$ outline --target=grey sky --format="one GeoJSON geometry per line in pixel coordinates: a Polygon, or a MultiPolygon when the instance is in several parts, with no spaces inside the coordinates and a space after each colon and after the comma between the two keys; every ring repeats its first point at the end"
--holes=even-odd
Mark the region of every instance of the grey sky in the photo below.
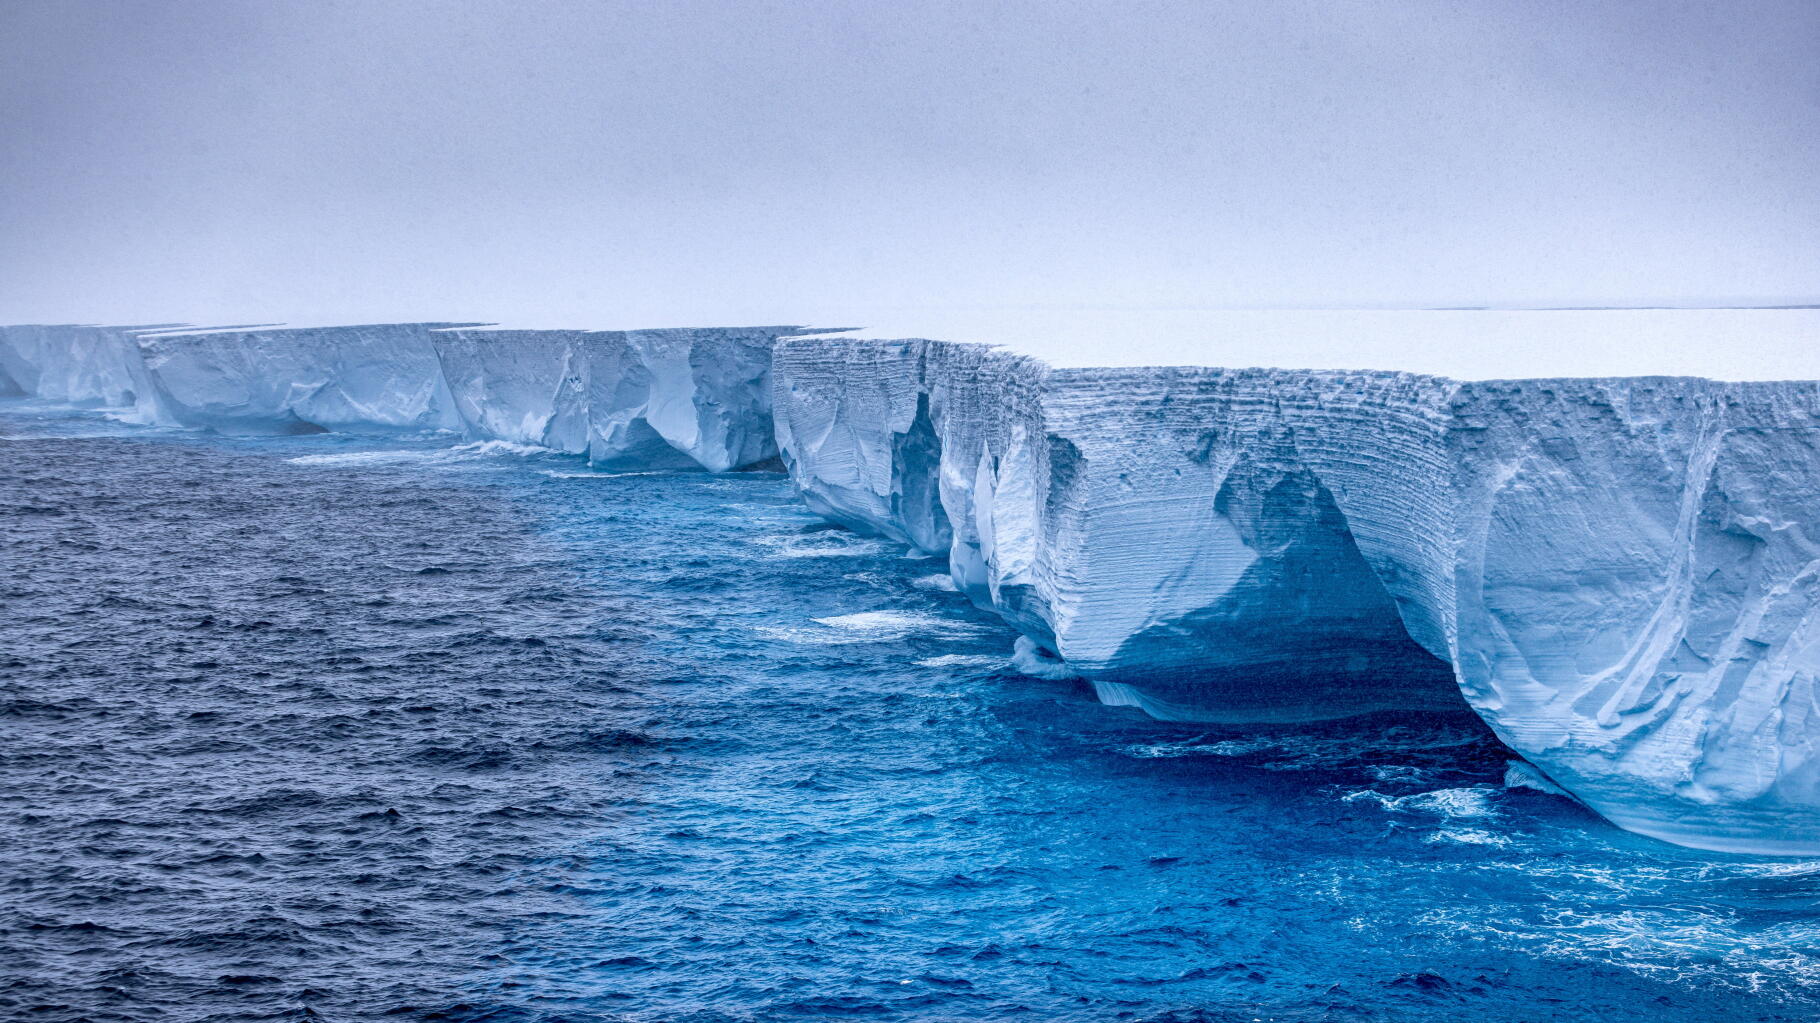
{"type": "Polygon", "coordinates": [[[0,0],[0,321],[481,319],[530,325],[625,326],[743,322],[863,322],[868,310],[1003,308],[1816,301],[1820,280],[1820,2],[1705,2],[969,2],[589,3],[422,0],[119,2],[0,0]]]}

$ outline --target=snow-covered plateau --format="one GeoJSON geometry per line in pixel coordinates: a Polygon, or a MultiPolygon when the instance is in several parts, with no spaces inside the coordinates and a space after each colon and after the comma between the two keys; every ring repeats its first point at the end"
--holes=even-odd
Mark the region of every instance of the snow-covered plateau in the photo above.
{"type": "MultiPolygon", "coordinates": [[[[1467,379],[1413,372],[1380,354],[1336,359],[1379,369],[1204,368],[1132,364],[1134,347],[1108,339],[1106,367],[977,344],[804,333],[797,327],[631,331],[504,330],[460,323],[325,328],[0,327],[0,393],[119,409],[138,422],[236,431],[443,430],[573,452],[603,466],[740,469],[782,458],[806,504],[826,519],[947,557],[955,585],[1022,632],[1016,662],[1030,673],[1084,676],[1106,701],[1175,720],[1294,722],[1383,710],[1470,706],[1547,778],[1624,828],[1694,847],[1769,854],[1820,854],[1820,400],[1819,367],[1790,380],[1724,382],[1694,375],[1467,379]]],[[[1706,337],[1747,357],[1761,335],[1764,373],[1779,376],[1820,350],[1820,313],[1809,309],[1627,312],[1398,314],[1370,328],[1416,352],[1430,321],[1470,340],[1476,315],[1501,353],[1567,350],[1604,369],[1610,352],[1582,350],[1615,327],[1645,373],[1706,337]]],[[[1322,363],[1287,340],[1279,349],[1230,337],[1219,361],[1322,363]]],[[[1424,349],[1457,361],[1453,337],[1424,349]]]]}

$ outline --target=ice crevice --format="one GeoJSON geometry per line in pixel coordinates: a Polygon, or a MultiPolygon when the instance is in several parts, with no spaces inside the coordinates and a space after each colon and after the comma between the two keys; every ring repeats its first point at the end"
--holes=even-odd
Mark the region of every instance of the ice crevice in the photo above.
{"type": "Polygon", "coordinates": [[[1086,677],[1104,700],[1166,718],[1214,722],[1302,721],[1374,711],[1469,706],[1546,777],[1625,829],[1700,848],[1768,854],[1820,854],[1820,386],[1812,381],[1736,383],[1681,376],[1468,381],[1404,372],[1159,367],[1067,368],[979,344],[807,335],[792,326],[632,331],[513,331],[474,324],[428,323],[322,328],[0,327],[0,395],[110,408],[140,422],[231,431],[442,431],[563,451],[616,470],[684,467],[723,471],[782,461],[807,507],[832,522],[946,557],[955,587],[1021,632],[1015,662],[1032,675],[1086,677]]]}

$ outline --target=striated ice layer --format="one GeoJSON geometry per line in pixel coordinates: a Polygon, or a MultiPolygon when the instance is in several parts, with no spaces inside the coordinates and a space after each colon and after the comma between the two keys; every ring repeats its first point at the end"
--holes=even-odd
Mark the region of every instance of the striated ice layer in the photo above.
{"type": "Polygon", "coordinates": [[[1514,749],[1597,810],[1628,829],[1699,847],[1777,853],[1820,853],[1820,390],[1814,382],[1729,384],[1689,378],[1472,382],[1393,372],[1154,368],[1064,369],[978,345],[818,338],[783,341],[774,364],[779,445],[806,503],[829,519],[948,555],[957,585],[1030,637],[1022,656],[1088,677],[1104,700],[1176,720],[1286,721],[1469,702],[1514,749]]]}

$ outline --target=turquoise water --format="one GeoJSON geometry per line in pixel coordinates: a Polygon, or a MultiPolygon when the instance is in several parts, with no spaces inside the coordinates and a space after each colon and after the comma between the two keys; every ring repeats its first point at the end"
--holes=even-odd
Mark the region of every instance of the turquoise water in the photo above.
{"type": "Polygon", "coordinates": [[[0,419],[0,504],[4,504],[5,880],[0,1016],[32,1019],[879,1020],[1403,1020],[1812,1019],[1820,1008],[1820,863],[1694,853],[1619,832],[1565,798],[1507,782],[1512,758],[1471,715],[1383,716],[1315,726],[1216,729],[1165,724],[1097,704],[1085,684],[1025,678],[1007,666],[1014,634],[947,588],[942,564],[820,523],[777,474],[612,474],[509,445],[328,436],[247,440],[139,430],[103,418],[17,409],[0,419]]]}

